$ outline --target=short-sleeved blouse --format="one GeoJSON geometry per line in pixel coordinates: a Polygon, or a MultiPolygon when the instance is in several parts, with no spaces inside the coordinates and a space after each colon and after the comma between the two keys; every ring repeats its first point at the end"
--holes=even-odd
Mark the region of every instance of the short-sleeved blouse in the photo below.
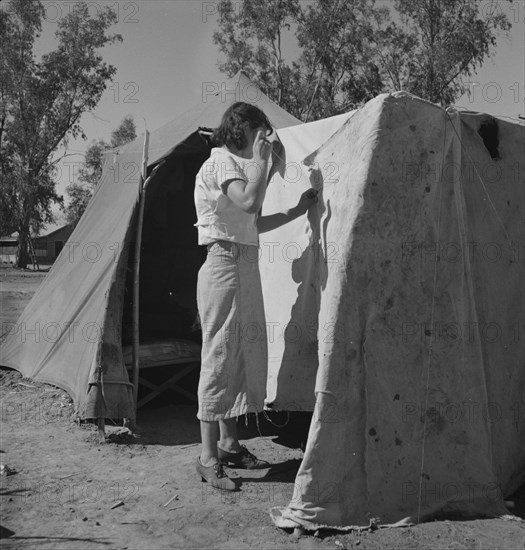
{"type": "Polygon", "coordinates": [[[234,203],[226,194],[228,184],[235,180],[249,181],[246,174],[246,160],[230,152],[225,148],[213,148],[210,157],[202,166],[197,175],[194,196],[197,215],[198,240],[199,244],[204,245],[220,240],[236,242],[242,244],[258,246],[257,214],[247,213],[234,203]]]}

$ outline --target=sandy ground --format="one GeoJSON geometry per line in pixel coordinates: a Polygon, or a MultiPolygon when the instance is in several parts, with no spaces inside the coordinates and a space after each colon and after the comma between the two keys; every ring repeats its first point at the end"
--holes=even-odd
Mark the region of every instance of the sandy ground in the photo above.
{"type": "MultiPolygon", "coordinates": [[[[272,506],[285,506],[293,495],[294,481],[307,431],[308,417],[293,415],[285,428],[277,428],[264,418],[239,424],[242,441],[251,450],[274,464],[271,470],[252,472],[229,470],[230,475],[243,479],[240,492],[221,494],[197,479],[193,463],[199,451],[199,429],[194,405],[181,403],[175,394],[156,399],[139,411],[138,421],[142,431],[140,436],[131,436],[119,426],[108,426],[106,443],[99,443],[95,426],[89,423],[77,424],[74,419],[72,401],[65,392],[52,386],[24,379],[15,371],[0,368],[0,462],[17,472],[0,476],[1,536],[0,546],[7,548],[70,549],[155,549],[159,548],[270,549],[351,549],[525,549],[525,524],[523,520],[484,519],[469,521],[438,521],[405,528],[341,534],[330,530],[295,538],[292,533],[278,529],[271,522],[268,511],[272,506]]],[[[16,270],[0,266],[0,323],[14,322],[46,274],[16,270]]],[[[514,513],[525,519],[525,495],[523,491],[515,499],[514,513]]],[[[286,421],[286,415],[272,417],[276,423],[286,421]]]]}

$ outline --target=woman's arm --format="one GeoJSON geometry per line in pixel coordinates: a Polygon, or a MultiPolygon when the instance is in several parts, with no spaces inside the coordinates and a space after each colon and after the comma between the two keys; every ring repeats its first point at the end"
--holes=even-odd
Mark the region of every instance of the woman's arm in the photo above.
{"type": "Polygon", "coordinates": [[[251,213],[257,213],[260,209],[264,200],[267,184],[268,161],[271,151],[271,143],[264,138],[262,130],[257,133],[253,146],[253,160],[258,166],[258,170],[257,177],[249,181],[245,181],[236,179],[228,183],[226,193],[229,198],[240,208],[246,212],[251,213]]]}
{"type": "Polygon", "coordinates": [[[313,189],[309,189],[302,194],[297,205],[283,212],[258,217],[257,222],[257,228],[260,233],[271,231],[280,227],[302,215],[309,209],[311,205],[317,202],[317,198],[318,190],[313,189]]]}

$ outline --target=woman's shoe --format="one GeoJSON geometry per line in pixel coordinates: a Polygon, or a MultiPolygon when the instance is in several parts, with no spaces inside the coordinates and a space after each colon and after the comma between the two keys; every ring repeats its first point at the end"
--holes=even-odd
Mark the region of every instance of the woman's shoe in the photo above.
{"type": "Polygon", "coordinates": [[[220,462],[218,462],[208,467],[203,466],[200,461],[200,457],[197,457],[196,464],[196,469],[201,481],[210,483],[213,487],[228,491],[233,491],[237,490],[237,484],[224,473],[223,466],[220,462]]]}
{"type": "Polygon", "coordinates": [[[225,451],[218,446],[218,456],[221,463],[234,468],[245,469],[260,469],[269,468],[272,466],[267,461],[261,460],[256,457],[244,446],[241,446],[243,450],[237,453],[232,453],[225,451]]]}

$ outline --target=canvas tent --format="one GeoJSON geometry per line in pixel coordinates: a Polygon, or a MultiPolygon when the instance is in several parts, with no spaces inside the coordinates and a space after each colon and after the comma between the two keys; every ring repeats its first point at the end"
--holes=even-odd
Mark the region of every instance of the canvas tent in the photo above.
{"type": "MultiPolygon", "coordinates": [[[[146,196],[141,282],[141,335],[176,324],[184,315],[193,317],[196,272],[204,257],[187,229],[194,223],[193,178],[209,147],[196,128],[215,126],[229,101],[256,98],[277,128],[283,146],[281,166],[270,182],[263,210],[269,213],[294,204],[303,189],[312,186],[320,190],[319,203],[307,215],[261,237],[260,257],[269,350],[268,404],[277,409],[314,411],[305,455],[290,504],[271,513],[277,525],[309,528],[367,526],[374,517],[382,524],[423,520],[446,512],[504,514],[503,498],[525,481],[525,373],[524,206],[523,125],[475,113],[447,111],[407,94],[382,95],[352,113],[302,126],[259,93],[241,74],[226,87],[249,90],[248,97],[220,93],[151,135],[149,170],[166,157],[146,196]],[[165,291],[175,289],[175,308],[155,327],[160,305],[167,302],[165,291]]],[[[129,278],[142,144],[139,140],[106,157],[103,179],[70,242],[0,350],[0,362],[30,376],[63,387],[73,395],[82,417],[132,417],[131,385],[122,360],[121,341],[126,333],[129,278]]]]}
{"type": "MultiPolygon", "coordinates": [[[[133,390],[123,359],[122,342],[130,339],[131,312],[130,303],[131,272],[143,147],[143,138],[105,155],[102,178],[86,211],[53,267],[17,322],[5,327],[0,352],[0,364],[19,370],[24,376],[50,383],[65,389],[73,398],[80,418],[134,418],[133,390]]],[[[149,172],[164,158],[164,163],[149,186],[146,195],[141,259],[140,326],[141,339],[158,335],[191,338],[196,312],[195,296],[196,274],[204,258],[202,247],[197,247],[196,219],[193,201],[195,175],[203,161],[209,156],[209,144],[199,132],[199,127],[215,128],[228,106],[236,101],[244,101],[258,105],[276,128],[298,124],[298,120],[271,101],[242,72],[223,84],[203,83],[203,94],[192,108],[151,134],[149,142],[149,172]]]]}
{"type": "MultiPolygon", "coordinates": [[[[293,401],[297,408],[308,406],[305,385],[315,388],[315,405],[305,455],[295,481],[294,495],[287,507],[272,509],[273,520],[281,527],[301,526],[313,530],[325,526],[345,529],[379,524],[409,524],[445,514],[500,515],[508,513],[502,500],[525,482],[525,211],[524,124],[470,112],[448,111],[406,93],[379,96],[348,118],[340,129],[301,164],[301,170],[321,192],[317,210],[293,227],[270,236],[274,243],[301,243],[289,246],[291,277],[285,278],[272,264],[261,266],[267,294],[273,288],[273,316],[268,319],[276,326],[293,323],[280,358],[271,375],[279,379],[273,399],[277,404],[293,401]],[[279,311],[282,300],[289,306],[279,311]]],[[[285,203],[292,193],[289,181],[269,186],[267,202],[285,203]]],[[[288,131],[291,144],[300,127],[281,132],[281,140],[288,131]]]]}

